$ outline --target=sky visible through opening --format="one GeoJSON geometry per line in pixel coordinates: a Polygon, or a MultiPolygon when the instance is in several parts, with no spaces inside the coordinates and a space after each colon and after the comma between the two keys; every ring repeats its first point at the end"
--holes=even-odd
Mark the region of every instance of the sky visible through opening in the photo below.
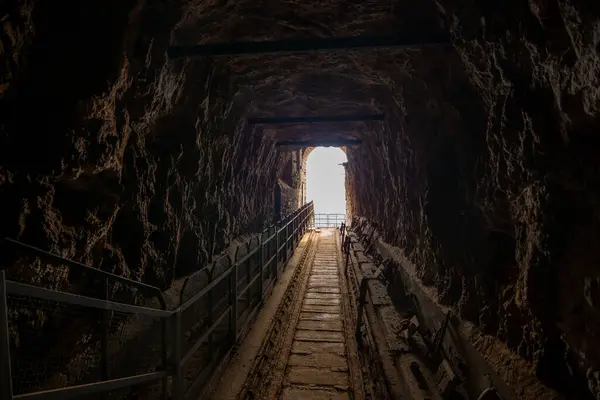
{"type": "Polygon", "coordinates": [[[308,156],[306,164],[306,196],[307,202],[314,201],[315,213],[333,213],[346,214],[345,184],[345,168],[340,164],[347,161],[346,155],[340,148],[334,147],[318,147],[311,152],[308,156]]]}

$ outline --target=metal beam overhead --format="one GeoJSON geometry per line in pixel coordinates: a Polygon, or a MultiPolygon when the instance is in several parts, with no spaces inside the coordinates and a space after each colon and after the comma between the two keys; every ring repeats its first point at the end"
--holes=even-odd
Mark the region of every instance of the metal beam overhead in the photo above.
{"type": "Polygon", "coordinates": [[[445,32],[434,32],[432,33],[409,33],[393,36],[369,36],[306,38],[268,41],[245,41],[225,43],[217,43],[188,46],[170,46],[167,52],[171,59],[186,57],[194,57],[251,54],[288,53],[309,52],[327,50],[373,48],[404,47],[416,47],[436,45],[446,45],[450,43],[450,36],[445,32]]]}
{"type": "Polygon", "coordinates": [[[305,123],[339,122],[371,121],[384,121],[386,115],[382,114],[373,114],[369,115],[350,115],[328,116],[317,116],[295,117],[264,117],[248,118],[248,124],[282,124],[305,123]]]}
{"type": "Polygon", "coordinates": [[[328,141],[320,140],[298,141],[279,141],[274,144],[278,147],[293,147],[320,147],[318,146],[327,147],[334,147],[345,146],[358,145],[362,144],[362,140],[346,139],[342,139],[338,140],[334,140],[328,141]]]}

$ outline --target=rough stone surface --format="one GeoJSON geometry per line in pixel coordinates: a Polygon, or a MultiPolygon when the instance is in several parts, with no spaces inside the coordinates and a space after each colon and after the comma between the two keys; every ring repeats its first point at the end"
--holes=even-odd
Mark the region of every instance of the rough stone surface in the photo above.
{"type": "MultiPolygon", "coordinates": [[[[567,397],[599,396],[600,380],[599,248],[600,171],[597,160],[600,96],[600,2],[577,0],[465,3],[454,0],[393,3],[382,1],[275,2],[194,0],[101,0],[79,1],[7,0],[0,9],[0,236],[9,236],[115,273],[167,289],[174,280],[202,267],[238,235],[259,230],[273,219],[277,186],[294,194],[293,156],[276,152],[273,139],[359,138],[364,145],[346,149],[349,210],[376,223],[385,240],[402,248],[424,284],[437,290],[439,303],[457,307],[462,317],[475,323],[483,333],[499,339],[513,356],[525,362],[542,382],[567,397]],[[446,31],[452,35],[452,46],[426,49],[320,53],[284,56],[251,56],[169,61],[166,56],[167,45],[251,39],[393,33],[446,31]],[[385,112],[386,122],[292,125],[277,129],[247,125],[246,116],[339,114],[351,112],[385,112]]],[[[54,276],[39,262],[20,262],[11,273],[58,288],[69,284],[67,275],[54,276]]],[[[286,212],[295,203],[285,196],[278,207],[286,212]]]]}
{"type": "MultiPolygon", "coordinates": [[[[600,254],[595,244],[600,232],[599,216],[598,122],[600,63],[598,40],[600,30],[598,4],[580,1],[534,1],[496,5],[438,1],[438,9],[455,36],[455,57],[440,65],[433,60],[423,65],[411,57],[411,65],[418,65],[409,84],[404,82],[394,96],[399,107],[385,110],[387,115],[397,113],[398,117],[388,118],[387,131],[370,131],[368,145],[348,151],[348,186],[352,194],[352,211],[377,223],[386,241],[402,247],[424,283],[437,289],[441,303],[457,307],[463,317],[478,324],[483,332],[499,337],[518,357],[531,363],[529,368],[546,384],[569,398],[583,398],[600,396],[595,373],[599,365],[600,315],[594,301],[600,254]]],[[[521,372],[515,367],[507,376],[517,375],[521,372]]]]}
{"type": "MultiPolygon", "coordinates": [[[[213,61],[169,62],[164,53],[190,5],[151,1],[95,1],[82,3],[68,0],[50,5],[42,1],[10,1],[0,9],[2,52],[0,75],[0,214],[3,222],[0,233],[131,278],[167,289],[173,279],[200,268],[239,234],[258,231],[273,220],[274,194],[279,179],[286,188],[293,183],[285,175],[291,156],[277,153],[271,141],[254,134],[243,118],[250,106],[230,84],[230,69],[213,61]]],[[[41,265],[24,266],[23,274],[39,273],[41,265]]]]}

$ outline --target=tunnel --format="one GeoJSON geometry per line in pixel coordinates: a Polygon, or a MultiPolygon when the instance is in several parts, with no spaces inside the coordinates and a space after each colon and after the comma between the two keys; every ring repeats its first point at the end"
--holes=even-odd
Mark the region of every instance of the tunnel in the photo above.
{"type": "MultiPolygon", "coordinates": [[[[347,343],[356,342],[348,372],[363,388],[358,398],[407,398],[600,399],[600,206],[600,3],[580,0],[489,2],[356,0],[309,2],[290,1],[130,0],[5,0],[0,6],[0,350],[1,399],[34,398],[214,398],[217,388],[243,386],[246,398],[314,398],[255,392],[247,388],[268,378],[246,370],[253,382],[230,372],[251,338],[279,317],[277,304],[296,304],[302,285],[293,290],[296,273],[315,274],[340,286],[342,307],[347,343]],[[312,204],[306,202],[306,160],[312,150],[326,145],[345,151],[346,212],[343,225],[322,229],[313,224],[312,204]],[[225,325],[237,327],[232,339],[219,333],[225,325]]],[[[341,384],[315,398],[350,398],[354,386],[341,384]]]]}

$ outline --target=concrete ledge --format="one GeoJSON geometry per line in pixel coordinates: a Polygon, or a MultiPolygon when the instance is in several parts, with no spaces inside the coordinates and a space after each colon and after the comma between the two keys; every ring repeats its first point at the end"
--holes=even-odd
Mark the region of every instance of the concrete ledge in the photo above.
{"type": "MultiPolygon", "coordinates": [[[[531,383],[537,381],[532,366],[526,360],[522,360],[495,337],[482,334],[472,322],[464,321],[454,314],[448,327],[442,346],[448,357],[454,364],[463,363],[466,367],[465,387],[469,394],[475,398],[492,385],[504,400],[518,399],[525,394],[542,398],[555,398],[555,393],[551,389],[536,385],[533,389],[531,383]],[[519,379],[508,384],[502,377],[511,375],[510,370],[519,370],[519,379]],[[501,367],[498,370],[490,365],[501,367]]],[[[394,271],[400,279],[405,291],[414,295],[420,306],[426,328],[433,332],[440,328],[450,308],[442,305],[438,301],[438,294],[436,290],[423,284],[416,274],[416,267],[404,254],[403,250],[382,241],[376,231],[372,236],[373,240],[372,248],[384,258],[390,259],[396,266],[394,271]]],[[[368,239],[372,230],[367,221],[361,218],[355,218],[352,225],[358,231],[357,236],[368,239]],[[362,231],[370,234],[360,235],[362,231]]]]}

